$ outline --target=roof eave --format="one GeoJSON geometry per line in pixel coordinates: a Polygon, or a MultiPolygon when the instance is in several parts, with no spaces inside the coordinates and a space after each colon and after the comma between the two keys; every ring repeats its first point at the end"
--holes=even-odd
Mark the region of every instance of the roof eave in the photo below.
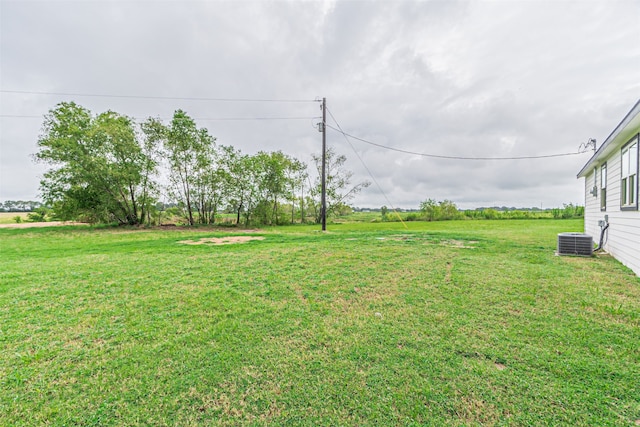
{"type": "Polygon", "coordinates": [[[591,168],[598,165],[599,160],[608,156],[618,143],[621,145],[626,142],[628,136],[626,130],[634,128],[636,126],[640,127],[640,98],[634,106],[618,125],[611,133],[600,147],[584,166],[577,175],[577,178],[585,177],[591,168]],[[623,135],[623,139],[619,137],[623,135]]]}

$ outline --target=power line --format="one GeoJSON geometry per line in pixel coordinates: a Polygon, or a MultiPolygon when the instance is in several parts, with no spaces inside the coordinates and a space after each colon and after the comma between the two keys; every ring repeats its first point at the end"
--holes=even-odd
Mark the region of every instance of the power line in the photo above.
{"type": "MultiPolygon", "coordinates": [[[[282,120],[311,120],[319,118],[317,117],[234,117],[212,118],[199,118],[195,118],[191,118],[194,120],[207,121],[257,121],[282,120]]],[[[44,116],[32,115],[18,115],[0,114],[0,117],[5,118],[22,118],[43,119],[44,116]]],[[[133,117],[134,119],[139,120],[145,120],[147,117],[133,117]]],[[[173,117],[160,117],[160,119],[167,120],[171,120],[173,117]]]]}
{"type": "MultiPolygon", "coordinates": [[[[331,117],[338,127],[339,131],[343,135],[345,139],[352,149],[379,190],[398,218],[402,223],[405,228],[408,228],[385,193],[367,166],[362,158],[355,149],[349,140],[346,133],[343,132],[341,127],[329,109],[327,109],[331,117]]],[[[325,126],[332,127],[324,122],[325,126]]]]}
{"type": "Polygon", "coordinates": [[[130,95],[104,94],[75,93],[55,92],[25,91],[17,90],[0,90],[0,93],[27,94],[32,95],[61,96],[92,97],[117,98],[136,99],[167,100],[179,100],[202,101],[231,102],[262,102],[285,103],[305,103],[320,102],[316,99],[312,100],[306,99],[272,99],[250,98],[223,98],[201,97],[180,97],[158,96],[130,95]]]}
{"type": "Polygon", "coordinates": [[[472,157],[456,156],[438,155],[411,151],[387,146],[369,141],[347,133],[337,128],[327,125],[327,127],[342,134],[347,137],[375,146],[385,149],[398,152],[432,158],[455,160],[479,160],[483,161],[494,160],[513,160],[536,159],[542,159],[577,155],[585,153],[587,151],[582,151],[571,153],[565,153],[545,155],[531,156],[499,157],[472,157]]]}

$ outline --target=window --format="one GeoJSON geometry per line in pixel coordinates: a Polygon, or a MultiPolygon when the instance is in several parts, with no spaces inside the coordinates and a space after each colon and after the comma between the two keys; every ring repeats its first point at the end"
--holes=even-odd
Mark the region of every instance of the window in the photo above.
{"type": "Polygon", "coordinates": [[[606,163],[601,166],[600,187],[600,198],[601,196],[600,207],[602,211],[606,211],[606,198],[607,190],[606,192],[607,184],[607,165],[606,163]]]}
{"type": "Polygon", "coordinates": [[[638,155],[638,138],[636,138],[624,147],[623,147],[621,155],[621,208],[637,208],[637,189],[638,155]]]}

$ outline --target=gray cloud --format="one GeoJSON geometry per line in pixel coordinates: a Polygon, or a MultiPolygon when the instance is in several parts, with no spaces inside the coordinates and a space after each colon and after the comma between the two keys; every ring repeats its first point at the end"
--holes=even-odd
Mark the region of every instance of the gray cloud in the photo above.
{"type": "MultiPolygon", "coordinates": [[[[268,2],[82,2],[62,1],[42,2],[4,1],[0,3],[0,64],[1,90],[187,97],[309,99],[327,96],[329,108],[345,131],[377,143],[416,152],[458,156],[517,156],[573,152],[588,138],[604,139],[639,97],[640,33],[637,26],[640,4],[635,1],[593,1],[585,2],[404,1],[268,2]]],[[[465,207],[495,204],[513,206],[557,206],[564,202],[582,203],[582,184],[574,177],[589,155],[544,160],[490,161],[486,162],[439,160],[388,151],[353,140],[352,144],[388,198],[374,184],[357,197],[356,205],[374,207],[386,204],[415,208],[424,198],[450,199],[465,207]]],[[[291,116],[310,117],[306,120],[247,122],[200,120],[222,144],[233,145],[245,151],[282,150],[307,161],[320,148],[320,137],[311,118],[319,115],[318,104],[242,103],[14,94],[0,93],[1,115],[42,115],[60,101],[72,99],[97,113],[109,109],[137,117],[168,117],[180,107],[196,118],[291,116]]],[[[29,199],[37,196],[38,180],[44,169],[31,161],[42,121],[38,119],[2,117],[0,123],[0,199],[29,199]]],[[[345,138],[331,130],[328,142],[347,157],[356,180],[371,179],[345,138]]]]}

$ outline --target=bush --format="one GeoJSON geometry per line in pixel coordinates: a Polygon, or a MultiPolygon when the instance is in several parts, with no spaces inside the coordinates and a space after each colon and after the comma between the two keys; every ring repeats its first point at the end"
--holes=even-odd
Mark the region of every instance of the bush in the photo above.
{"type": "Polygon", "coordinates": [[[440,219],[447,220],[458,219],[462,217],[462,216],[454,202],[448,200],[444,200],[439,203],[440,219]]]}
{"type": "Polygon", "coordinates": [[[381,214],[382,221],[387,221],[388,210],[387,206],[382,206],[380,210],[381,214]]]}
{"type": "Polygon", "coordinates": [[[430,221],[460,219],[464,216],[458,209],[454,202],[447,200],[438,202],[433,199],[427,199],[421,203],[420,207],[424,220],[430,221]]]}
{"type": "Polygon", "coordinates": [[[36,212],[30,212],[29,214],[28,212],[27,218],[28,222],[44,222],[45,220],[45,218],[43,214],[36,212]]]}
{"type": "Polygon", "coordinates": [[[420,216],[416,213],[410,213],[406,215],[405,221],[409,222],[410,221],[416,221],[420,220],[420,216]]]}
{"type": "Polygon", "coordinates": [[[563,218],[561,219],[582,218],[584,215],[584,206],[573,205],[572,203],[567,204],[563,204],[563,209],[557,208],[552,208],[552,215],[554,219],[558,219],[563,218]]]}
{"type": "Polygon", "coordinates": [[[27,220],[30,222],[44,222],[48,220],[49,210],[49,209],[42,207],[43,208],[38,208],[31,212],[27,215],[27,220]]]}
{"type": "Polygon", "coordinates": [[[467,210],[464,212],[464,216],[470,219],[478,219],[483,218],[482,213],[482,211],[478,210],[467,210]]]}
{"type": "Polygon", "coordinates": [[[580,206],[576,206],[571,203],[567,204],[564,204],[563,207],[562,213],[561,215],[563,219],[566,219],[582,217],[584,214],[584,207],[580,206]]]}
{"type": "Polygon", "coordinates": [[[485,209],[480,212],[482,212],[482,216],[486,219],[492,220],[494,219],[498,219],[499,215],[499,213],[497,210],[493,209],[485,209]]]}

